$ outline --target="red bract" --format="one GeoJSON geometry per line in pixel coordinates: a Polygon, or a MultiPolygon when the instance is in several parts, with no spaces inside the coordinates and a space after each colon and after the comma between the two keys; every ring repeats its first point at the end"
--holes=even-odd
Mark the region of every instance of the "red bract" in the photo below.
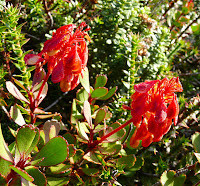
{"type": "Polygon", "coordinates": [[[176,96],[174,92],[183,92],[182,86],[180,82],[178,76],[176,79],[175,77],[170,80],[166,78],[162,80],[146,81],[142,83],[135,85],[134,88],[136,92],[131,96],[132,100],[131,107],[131,114],[133,118],[132,120],[136,128],[135,132],[130,140],[130,145],[135,148],[139,145],[139,141],[142,140],[142,146],[145,147],[149,146],[153,142],[157,142],[161,140],[163,136],[168,132],[171,126],[173,119],[175,126],[176,124],[179,111],[179,107],[176,96]]]}
{"type": "Polygon", "coordinates": [[[53,83],[60,83],[60,89],[64,92],[74,89],[79,83],[79,75],[83,75],[84,69],[86,68],[88,57],[88,50],[85,38],[86,37],[89,41],[90,39],[86,32],[90,29],[83,29],[87,26],[84,21],[75,31],[73,30],[77,27],[73,24],[65,25],[56,30],[51,39],[47,40],[44,44],[43,50],[37,55],[29,54],[25,56],[25,60],[28,65],[38,65],[43,59],[43,64],[47,63],[48,67],[48,72],[52,75],[51,79],[53,83]]]}

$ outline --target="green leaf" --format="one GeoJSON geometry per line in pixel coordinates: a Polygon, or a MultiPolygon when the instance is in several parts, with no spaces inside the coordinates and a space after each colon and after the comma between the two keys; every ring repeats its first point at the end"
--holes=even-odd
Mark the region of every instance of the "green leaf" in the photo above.
{"type": "Polygon", "coordinates": [[[67,173],[65,172],[71,173],[72,171],[73,166],[72,165],[60,164],[55,166],[49,167],[49,168],[51,172],[51,173],[58,174],[67,173]]]}
{"type": "Polygon", "coordinates": [[[192,143],[196,152],[200,153],[200,133],[198,132],[194,132],[196,133],[192,135],[192,143]]]}
{"type": "Polygon", "coordinates": [[[32,168],[30,168],[26,169],[26,171],[29,175],[33,177],[34,179],[33,183],[38,186],[45,186],[47,183],[46,177],[38,168],[34,167],[32,168]]]}
{"type": "Polygon", "coordinates": [[[100,109],[99,109],[96,115],[94,124],[96,125],[100,123],[104,120],[106,115],[106,111],[102,108],[100,109]]]}
{"type": "Polygon", "coordinates": [[[106,85],[107,81],[107,76],[105,75],[97,75],[94,87],[95,89],[99,87],[104,87],[106,85]]]}
{"type": "Polygon", "coordinates": [[[178,186],[176,185],[180,186],[184,184],[186,177],[186,175],[182,174],[179,176],[175,176],[176,172],[172,170],[168,170],[170,171],[166,171],[162,174],[161,179],[161,181],[162,185],[167,186],[178,186]]]}
{"type": "Polygon", "coordinates": [[[20,126],[22,126],[26,124],[24,119],[21,113],[21,112],[16,105],[12,106],[11,105],[10,114],[10,115],[14,122],[20,126]]]}
{"type": "Polygon", "coordinates": [[[69,182],[70,177],[64,177],[60,178],[52,177],[47,177],[47,181],[49,186],[63,186],[68,184],[69,182]]]}
{"type": "Polygon", "coordinates": [[[0,175],[6,176],[10,173],[11,169],[9,166],[13,164],[12,162],[5,160],[2,158],[0,158],[0,175]]]}
{"type": "Polygon", "coordinates": [[[83,173],[89,176],[94,176],[98,174],[99,173],[99,169],[93,168],[82,168],[81,171],[82,169],[83,173]]]}
{"type": "Polygon", "coordinates": [[[82,88],[78,90],[76,94],[77,99],[82,102],[86,101],[87,99],[88,101],[89,96],[88,92],[83,88],[82,88]]]}
{"type": "Polygon", "coordinates": [[[63,135],[62,136],[67,140],[69,144],[76,144],[76,138],[70,133],[68,132],[63,135]]]}
{"type": "Polygon", "coordinates": [[[104,87],[100,87],[96,89],[91,93],[91,97],[93,98],[97,98],[98,99],[104,96],[108,93],[108,89],[104,87]]]}
{"type": "Polygon", "coordinates": [[[21,156],[25,157],[29,155],[35,147],[37,144],[39,140],[39,129],[31,125],[26,125],[22,127],[21,127],[18,132],[16,138],[16,145],[21,155],[21,156]]]}
{"type": "Polygon", "coordinates": [[[58,120],[53,119],[51,120],[49,120],[44,123],[43,130],[45,134],[45,143],[46,143],[52,138],[57,136],[60,131],[61,127],[60,122],[56,121],[58,120]]]}
{"type": "Polygon", "coordinates": [[[89,138],[87,134],[85,133],[88,131],[86,126],[84,122],[79,122],[78,120],[77,126],[77,130],[79,137],[87,141],[89,141],[89,138]]]}
{"type": "Polygon", "coordinates": [[[1,175],[0,176],[0,185],[3,186],[8,186],[6,179],[7,178],[1,175]]]}
{"type": "Polygon", "coordinates": [[[79,160],[80,162],[80,158],[81,160],[84,154],[84,151],[80,149],[77,149],[75,155],[72,157],[70,157],[70,163],[73,164],[77,163],[79,160]]]}
{"type": "Polygon", "coordinates": [[[104,96],[98,99],[103,100],[104,100],[108,99],[113,96],[116,91],[117,91],[117,87],[113,87],[112,89],[108,91],[108,93],[104,96]]]}
{"type": "Polygon", "coordinates": [[[89,79],[89,75],[88,68],[86,67],[83,74],[83,79],[80,73],[79,78],[82,85],[89,94],[90,92],[90,88],[89,79]]]}
{"type": "Polygon", "coordinates": [[[122,168],[122,169],[126,168],[130,169],[129,168],[133,167],[136,161],[136,157],[133,155],[127,155],[129,156],[124,156],[120,158],[117,159],[116,167],[122,168]]]}
{"type": "Polygon", "coordinates": [[[122,148],[122,145],[121,144],[117,144],[113,143],[115,144],[109,143],[101,143],[103,144],[99,147],[98,148],[101,153],[101,154],[105,155],[118,154],[122,148]]]}
{"type": "Polygon", "coordinates": [[[39,166],[51,166],[56,165],[63,162],[67,159],[68,153],[68,142],[62,137],[60,135],[49,140],[46,144],[36,155],[33,160],[38,160],[42,158],[44,158],[45,159],[37,164],[39,166]]]}
{"type": "MultiPolygon", "coordinates": [[[[112,135],[106,139],[106,141],[113,142],[114,142],[118,140],[122,139],[126,132],[124,128],[120,130],[112,135]]],[[[111,124],[109,128],[107,129],[106,134],[110,133],[112,131],[122,125],[118,122],[114,122],[116,123],[111,124]]]]}
{"type": "Polygon", "coordinates": [[[0,126],[0,157],[1,157],[6,160],[12,162],[13,162],[13,158],[12,155],[9,150],[8,147],[5,142],[2,134],[1,123],[0,126]]]}
{"type": "Polygon", "coordinates": [[[31,176],[24,170],[14,165],[10,165],[11,169],[13,170],[25,179],[32,182],[34,180],[32,176],[31,176]]]}
{"type": "Polygon", "coordinates": [[[96,164],[100,164],[101,166],[101,163],[94,152],[91,151],[89,152],[83,156],[84,159],[88,161],[96,164]]]}
{"type": "Polygon", "coordinates": [[[141,157],[137,156],[134,166],[132,167],[126,171],[125,170],[125,175],[128,176],[132,177],[133,175],[134,173],[135,175],[135,172],[141,169],[141,168],[144,164],[144,159],[141,157]]]}

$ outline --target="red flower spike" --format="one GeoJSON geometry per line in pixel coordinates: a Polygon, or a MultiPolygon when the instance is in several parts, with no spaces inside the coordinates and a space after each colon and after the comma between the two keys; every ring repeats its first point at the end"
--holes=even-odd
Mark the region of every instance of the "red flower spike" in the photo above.
{"type": "Polygon", "coordinates": [[[155,81],[145,81],[145,82],[134,85],[135,92],[136,91],[140,93],[145,93],[149,91],[154,85],[154,84],[158,82],[158,80],[153,80],[155,81]]]}
{"type": "Polygon", "coordinates": [[[61,60],[55,67],[52,72],[52,74],[51,79],[53,83],[57,83],[63,80],[65,76],[64,69],[63,61],[61,60]]]}
{"type": "Polygon", "coordinates": [[[177,99],[177,97],[174,93],[173,101],[172,99],[171,105],[170,103],[167,109],[167,117],[171,119],[176,118],[178,115],[179,111],[179,107],[177,99]]]}
{"type": "Polygon", "coordinates": [[[88,56],[88,50],[86,41],[84,37],[90,40],[89,36],[85,32],[89,30],[89,28],[84,29],[87,25],[84,21],[75,31],[73,30],[77,27],[73,24],[66,25],[59,28],[53,34],[52,38],[48,40],[44,43],[44,47],[38,56],[43,56],[44,59],[34,56],[25,56],[26,59],[32,58],[31,64],[35,64],[42,59],[47,65],[48,73],[53,75],[51,78],[53,83],[60,83],[60,87],[63,92],[69,91],[75,88],[79,83],[79,74],[83,75],[82,72],[85,68],[87,64],[88,56]]]}
{"type": "Polygon", "coordinates": [[[174,120],[174,124],[176,124],[179,111],[179,107],[176,95],[175,96],[174,92],[180,92],[183,90],[179,78],[173,78],[170,80],[166,78],[162,80],[144,81],[146,82],[138,84],[134,86],[136,91],[131,97],[132,100],[131,107],[132,122],[137,128],[130,141],[130,145],[135,148],[139,145],[138,141],[142,140],[142,146],[145,147],[149,146],[153,142],[157,142],[161,140],[166,133],[170,130],[172,122],[172,118],[174,120]]]}

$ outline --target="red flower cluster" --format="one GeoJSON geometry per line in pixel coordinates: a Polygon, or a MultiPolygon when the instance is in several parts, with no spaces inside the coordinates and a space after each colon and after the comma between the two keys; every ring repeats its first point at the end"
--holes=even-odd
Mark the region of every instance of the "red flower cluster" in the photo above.
{"type": "Polygon", "coordinates": [[[173,77],[170,81],[166,77],[162,80],[145,81],[145,82],[135,85],[134,88],[136,92],[130,97],[132,98],[131,109],[132,120],[136,128],[136,129],[133,135],[130,140],[130,145],[135,148],[139,145],[140,140],[142,140],[142,146],[145,147],[149,146],[153,142],[157,142],[161,140],[163,136],[168,132],[171,126],[173,120],[175,125],[176,125],[178,117],[179,110],[179,106],[177,100],[177,98],[174,92],[183,92],[182,86],[178,78],[173,77]]]}
{"type": "Polygon", "coordinates": [[[87,39],[90,40],[89,36],[85,32],[89,30],[89,28],[83,30],[83,28],[87,26],[84,21],[75,31],[73,30],[77,27],[73,24],[65,25],[56,30],[51,39],[47,40],[44,44],[44,48],[38,55],[32,54],[26,54],[25,59],[26,64],[31,65],[41,65],[42,60],[44,65],[46,62],[48,66],[48,72],[52,75],[51,79],[53,83],[60,83],[60,89],[64,92],[74,89],[79,83],[79,75],[82,74],[87,64],[88,56],[88,50],[85,38],[84,39],[85,35],[87,39]]]}

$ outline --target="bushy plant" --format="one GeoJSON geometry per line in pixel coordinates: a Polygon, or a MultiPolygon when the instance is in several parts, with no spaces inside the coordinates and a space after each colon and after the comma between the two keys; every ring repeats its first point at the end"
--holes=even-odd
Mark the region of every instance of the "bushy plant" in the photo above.
{"type": "Polygon", "coordinates": [[[200,139],[198,120],[200,116],[199,112],[198,79],[198,27],[199,12],[194,8],[198,1],[131,1],[108,0],[68,1],[42,1],[28,0],[19,3],[0,1],[0,36],[1,40],[0,47],[1,56],[0,77],[0,123],[0,185],[138,185],[198,185],[200,181],[199,173],[200,153],[199,143],[200,139]],[[192,32],[184,36],[188,28],[192,28],[192,32]]]}

